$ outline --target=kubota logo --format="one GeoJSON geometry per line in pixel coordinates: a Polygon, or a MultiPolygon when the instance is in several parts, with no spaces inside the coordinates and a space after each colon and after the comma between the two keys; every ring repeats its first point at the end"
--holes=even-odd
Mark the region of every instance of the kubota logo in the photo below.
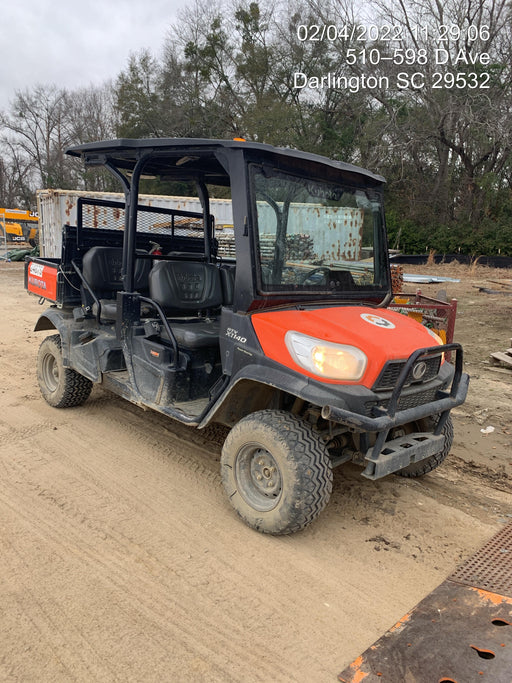
{"type": "Polygon", "coordinates": [[[361,314],[361,318],[367,322],[378,327],[386,329],[394,329],[395,325],[390,321],[382,317],[378,316],[374,314],[370,314],[364,313],[366,314],[361,314]]]}
{"type": "Polygon", "coordinates": [[[413,378],[418,381],[422,379],[426,373],[427,369],[427,364],[423,361],[421,361],[415,365],[412,371],[413,378]]]}

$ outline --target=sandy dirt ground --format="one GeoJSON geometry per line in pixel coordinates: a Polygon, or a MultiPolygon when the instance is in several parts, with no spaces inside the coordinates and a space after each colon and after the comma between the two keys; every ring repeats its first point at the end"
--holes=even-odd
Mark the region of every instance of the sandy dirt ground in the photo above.
{"type": "MultiPolygon", "coordinates": [[[[41,399],[35,377],[36,353],[44,334],[31,331],[42,308],[23,289],[23,264],[2,263],[0,275],[0,681],[264,681],[334,682],[338,674],[512,518],[512,370],[490,366],[489,353],[510,347],[512,297],[480,293],[477,287],[512,274],[480,268],[438,265],[429,271],[462,279],[442,287],[460,300],[455,338],[466,346],[466,368],[472,376],[469,400],[454,415],[456,437],[450,457],[442,467],[418,481],[391,476],[375,483],[363,479],[352,464],[335,470],[334,490],[329,506],[312,526],[295,536],[274,538],[252,531],[239,520],[222,493],[219,471],[220,433],[195,431],[126,403],[97,386],[82,408],[54,410],[41,399]]],[[[441,286],[428,284],[422,290],[433,295],[441,286]]],[[[428,267],[405,269],[426,273],[428,267]]]]}

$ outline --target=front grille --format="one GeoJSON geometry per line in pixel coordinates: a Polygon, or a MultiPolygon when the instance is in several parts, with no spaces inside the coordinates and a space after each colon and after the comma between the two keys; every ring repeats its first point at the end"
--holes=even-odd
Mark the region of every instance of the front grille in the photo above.
{"type": "MultiPolygon", "coordinates": [[[[439,386],[422,392],[417,392],[401,396],[398,402],[398,410],[404,410],[416,407],[435,400],[439,386]]],[[[368,417],[373,417],[374,413],[373,409],[378,407],[386,410],[390,400],[385,400],[383,401],[373,401],[365,403],[365,412],[368,417]]]]}
{"type": "MultiPolygon", "coordinates": [[[[391,361],[386,364],[373,387],[374,391],[392,390],[396,384],[399,376],[406,362],[407,361],[391,361]]],[[[438,355],[419,358],[416,364],[424,362],[426,365],[426,371],[420,381],[425,383],[438,375],[441,362],[441,354],[436,354],[438,355]]],[[[413,376],[414,366],[413,366],[405,382],[404,386],[408,386],[416,381],[413,376]]]]}

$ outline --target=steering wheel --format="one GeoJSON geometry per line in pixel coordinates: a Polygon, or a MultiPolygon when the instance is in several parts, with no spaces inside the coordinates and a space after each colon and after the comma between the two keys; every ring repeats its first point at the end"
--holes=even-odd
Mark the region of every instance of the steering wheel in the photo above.
{"type": "Polygon", "coordinates": [[[327,284],[330,272],[330,268],[326,266],[321,266],[313,269],[304,275],[301,280],[301,284],[327,284]],[[324,282],[307,282],[318,273],[323,273],[323,278],[324,282]]]}

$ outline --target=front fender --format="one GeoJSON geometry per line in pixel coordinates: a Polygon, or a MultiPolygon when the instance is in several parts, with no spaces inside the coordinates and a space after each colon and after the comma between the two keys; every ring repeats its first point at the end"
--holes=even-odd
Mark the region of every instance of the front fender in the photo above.
{"type": "MultiPolygon", "coordinates": [[[[252,412],[269,407],[272,403],[272,397],[281,392],[285,392],[321,407],[332,402],[342,409],[347,407],[339,386],[329,385],[324,385],[265,358],[260,358],[260,364],[248,364],[238,370],[231,380],[228,387],[212,409],[199,424],[199,428],[203,428],[210,422],[220,422],[232,427],[242,417],[252,412]]],[[[360,391],[360,387],[350,387],[351,391],[360,391]]]]}

